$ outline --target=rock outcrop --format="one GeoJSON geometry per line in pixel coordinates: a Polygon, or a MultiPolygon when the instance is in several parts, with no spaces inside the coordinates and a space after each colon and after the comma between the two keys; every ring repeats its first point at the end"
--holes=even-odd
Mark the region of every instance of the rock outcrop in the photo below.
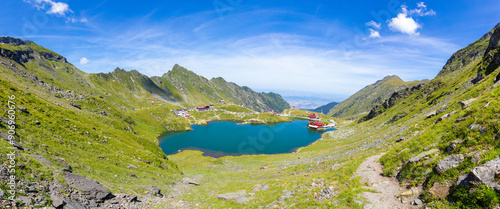
{"type": "Polygon", "coordinates": [[[461,154],[457,154],[459,155],[451,155],[444,158],[438,161],[437,165],[435,167],[435,171],[439,174],[441,174],[448,170],[452,168],[457,167],[464,161],[464,156],[461,154]]]}
{"type": "Polygon", "coordinates": [[[96,181],[88,179],[79,175],[71,173],[66,173],[63,177],[66,182],[72,188],[79,190],[84,194],[86,195],[87,199],[91,200],[95,200],[97,202],[102,202],[111,195],[111,192],[107,189],[105,188],[96,181]]]}

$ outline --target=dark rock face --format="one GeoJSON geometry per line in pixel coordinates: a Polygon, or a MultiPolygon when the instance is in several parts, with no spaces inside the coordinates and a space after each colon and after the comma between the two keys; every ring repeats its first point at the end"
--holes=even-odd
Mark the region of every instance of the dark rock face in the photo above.
{"type": "Polygon", "coordinates": [[[448,60],[443,69],[439,72],[438,77],[443,76],[450,73],[461,69],[469,64],[475,60],[475,59],[485,55],[485,52],[487,47],[482,44],[478,44],[483,41],[492,37],[494,31],[490,31],[481,38],[475,42],[464,48],[454,53],[448,60]]]}
{"type": "Polygon", "coordinates": [[[478,69],[476,78],[471,82],[476,83],[477,83],[490,74],[496,70],[500,65],[500,24],[498,24],[493,30],[488,47],[487,48],[482,61],[478,69]]]}
{"type": "Polygon", "coordinates": [[[75,189],[82,191],[87,197],[87,199],[91,200],[95,200],[97,202],[101,202],[105,200],[111,193],[110,191],[99,184],[99,182],[85,178],[76,174],[70,173],[66,173],[64,176],[65,181],[67,182],[69,186],[75,189]]]}
{"type": "MultiPolygon", "coordinates": [[[[428,85],[426,83],[422,83],[411,88],[407,88],[403,90],[395,92],[391,95],[389,99],[385,100],[382,104],[378,105],[371,109],[369,113],[364,117],[360,119],[360,122],[365,121],[367,121],[381,114],[381,113],[397,104],[400,101],[408,97],[414,93],[419,91],[423,89],[423,88],[428,85]]],[[[441,83],[434,83],[434,84],[430,86],[431,88],[430,89],[434,90],[442,85],[441,83]]]]}

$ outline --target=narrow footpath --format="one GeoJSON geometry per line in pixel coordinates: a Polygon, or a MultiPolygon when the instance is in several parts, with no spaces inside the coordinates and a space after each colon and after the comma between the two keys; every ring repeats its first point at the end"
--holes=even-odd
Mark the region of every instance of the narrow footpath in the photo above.
{"type": "Polygon", "coordinates": [[[364,209],[393,209],[420,208],[416,205],[412,205],[411,202],[417,197],[410,194],[410,197],[398,197],[403,193],[409,191],[399,186],[399,182],[394,178],[386,177],[382,176],[383,170],[383,166],[378,161],[383,154],[371,156],[366,159],[359,167],[356,172],[356,176],[362,176],[361,183],[365,184],[364,188],[376,191],[378,193],[368,192],[363,192],[362,195],[368,203],[365,204],[364,209]]]}

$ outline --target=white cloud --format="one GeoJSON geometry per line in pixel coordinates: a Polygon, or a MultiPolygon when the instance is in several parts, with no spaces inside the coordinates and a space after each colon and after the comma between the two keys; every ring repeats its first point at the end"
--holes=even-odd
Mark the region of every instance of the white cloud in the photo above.
{"type": "Polygon", "coordinates": [[[60,17],[64,17],[66,18],[68,22],[76,23],[77,22],[83,22],[83,23],[87,22],[87,18],[76,18],[72,15],[68,17],[68,14],[73,13],[74,13],[70,8],[68,4],[63,2],[58,2],[54,0],[22,0],[32,5],[39,10],[45,10],[47,14],[52,14],[60,17]]]}
{"type": "Polygon", "coordinates": [[[65,16],[66,13],[70,13],[72,12],[70,9],[68,4],[61,2],[57,2],[49,0],[43,0],[46,2],[50,4],[51,6],[48,12],[47,10],[48,15],[49,14],[55,14],[61,16],[65,16]]]}
{"type": "Polygon", "coordinates": [[[381,37],[379,32],[375,30],[370,28],[369,31],[370,29],[370,36],[368,37],[373,38],[379,38],[381,37]]]}
{"type": "Polygon", "coordinates": [[[366,23],[366,25],[372,27],[376,29],[381,29],[381,23],[376,23],[375,21],[371,20],[370,22],[366,23]]]}
{"type": "Polygon", "coordinates": [[[84,65],[85,64],[89,63],[91,61],[89,60],[85,57],[84,57],[80,59],[80,64],[84,65]]]}
{"type": "Polygon", "coordinates": [[[426,16],[433,16],[437,13],[433,10],[427,10],[427,5],[423,2],[419,2],[416,9],[412,9],[408,10],[408,8],[405,4],[401,6],[402,12],[395,17],[389,20],[389,24],[388,25],[391,30],[397,32],[405,33],[411,35],[419,35],[418,29],[422,28],[422,25],[414,20],[413,16],[421,17],[426,16]]]}
{"type": "Polygon", "coordinates": [[[420,25],[420,24],[415,21],[412,17],[408,17],[407,14],[403,13],[399,13],[398,15],[390,20],[388,25],[391,30],[412,35],[418,35],[420,34],[416,31],[423,26],[420,25]]]}

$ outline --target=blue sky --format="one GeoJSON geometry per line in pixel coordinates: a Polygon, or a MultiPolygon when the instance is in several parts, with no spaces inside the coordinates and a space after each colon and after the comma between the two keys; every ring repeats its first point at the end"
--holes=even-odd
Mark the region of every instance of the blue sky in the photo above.
{"type": "Polygon", "coordinates": [[[315,92],[319,95],[327,95],[333,100],[341,100],[367,85],[388,75],[397,74],[404,80],[429,79],[435,77],[452,53],[476,40],[500,22],[500,2],[496,0],[474,1],[467,0],[415,1],[384,0],[354,1],[331,1],[310,0],[306,1],[262,0],[144,1],[92,0],[2,0],[0,10],[0,35],[12,36],[34,41],[61,54],[81,70],[92,73],[111,71],[115,68],[136,69],[149,76],[165,74],[176,63],[208,78],[223,77],[227,80],[259,90],[270,90],[288,95],[315,92]]]}

